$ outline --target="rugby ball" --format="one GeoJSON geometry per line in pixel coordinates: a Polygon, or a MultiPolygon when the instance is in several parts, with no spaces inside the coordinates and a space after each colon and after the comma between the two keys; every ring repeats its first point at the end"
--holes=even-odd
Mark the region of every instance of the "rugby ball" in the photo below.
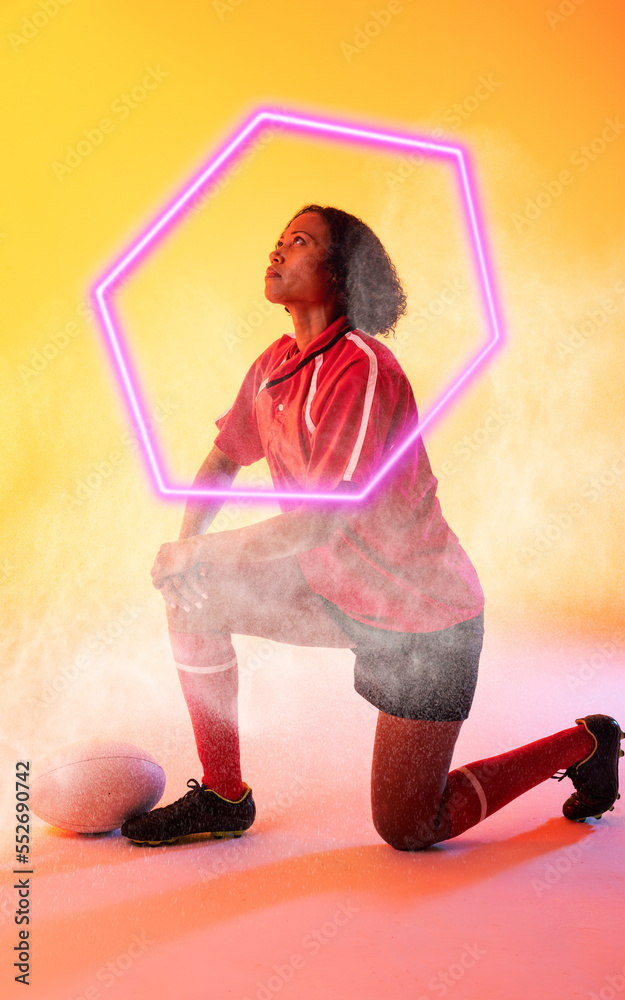
{"type": "Polygon", "coordinates": [[[33,813],[48,823],[63,830],[80,833],[103,833],[119,828],[126,819],[152,809],[161,798],[165,785],[165,772],[151,754],[131,744],[111,741],[85,741],[67,745],[51,753],[33,768],[34,775],[31,785],[30,805],[33,813]]]}

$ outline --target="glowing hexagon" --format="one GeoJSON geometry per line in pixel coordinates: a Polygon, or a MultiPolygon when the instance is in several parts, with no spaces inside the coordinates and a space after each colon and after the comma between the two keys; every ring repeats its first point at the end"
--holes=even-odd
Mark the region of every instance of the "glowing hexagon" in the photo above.
{"type": "Polygon", "coordinates": [[[444,144],[412,136],[395,134],[352,125],[264,109],[254,114],[233,137],[132,246],[95,287],[92,294],[122,391],[140,439],[148,468],[158,492],[164,497],[175,498],[226,496],[315,499],[336,499],[343,502],[360,500],[384,477],[402,454],[454,398],[477,372],[487,357],[502,340],[502,336],[491,271],[487,259],[483,228],[479,223],[474,184],[471,179],[468,155],[459,145],[444,144]],[[143,401],[139,381],[133,370],[122,340],[120,323],[114,319],[112,296],[114,291],[173,224],[180,220],[185,209],[207,183],[243,151],[262,126],[272,121],[293,130],[316,133],[318,137],[352,143],[378,145],[403,149],[418,149],[431,156],[450,158],[457,171],[480,290],[484,301],[489,328],[487,342],[420,421],[417,428],[395,449],[391,458],[360,493],[333,497],[329,494],[277,492],[243,489],[219,490],[174,486],[166,481],[163,462],[148,429],[147,409],[143,401]]]}

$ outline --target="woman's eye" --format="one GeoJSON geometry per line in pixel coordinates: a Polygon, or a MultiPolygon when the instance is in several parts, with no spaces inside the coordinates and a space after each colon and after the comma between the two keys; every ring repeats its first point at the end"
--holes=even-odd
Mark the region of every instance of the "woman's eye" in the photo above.
{"type": "MultiPolygon", "coordinates": [[[[305,244],[305,240],[301,235],[296,235],[293,239],[293,244],[298,240],[305,244]]],[[[274,250],[278,250],[281,249],[283,245],[283,241],[280,240],[276,242],[274,250]]]]}

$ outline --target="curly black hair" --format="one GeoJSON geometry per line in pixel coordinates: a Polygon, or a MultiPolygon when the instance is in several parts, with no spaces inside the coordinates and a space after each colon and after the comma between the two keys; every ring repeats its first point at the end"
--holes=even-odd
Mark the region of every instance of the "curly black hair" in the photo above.
{"type": "Polygon", "coordinates": [[[328,225],[330,241],[326,264],[338,295],[339,306],[347,317],[351,325],[373,335],[387,336],[393,332],[398,321],[406,312],[406,297],[395,268],[380,240],[362,220],[351,214],[333,207],[308,204],[299,210],[291,219],[285,228],[305,212],[314,212],[322,216],[328,225]]]}

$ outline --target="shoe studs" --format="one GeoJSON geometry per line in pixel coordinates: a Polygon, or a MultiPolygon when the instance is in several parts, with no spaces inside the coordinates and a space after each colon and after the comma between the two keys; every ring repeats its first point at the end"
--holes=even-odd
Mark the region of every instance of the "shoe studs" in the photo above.
{"type": "Polygon", "coordinates": [[[180,838],[175,838],[167,840],[158,840],[152,841],[140,840],[136,840],[129,838],[131,842],[140,846],[145,846],[154,847],[176,843],[180,838]]]}
{"type": "MultiPolygon", "coordinates": [[[[178,842],[181,838],[177,837],[172,839],[162,840],[136,840],[129,838],[131,842],[140,846],[158,847],[164,845],[170,845],[178,842]]],[[[207,839],[223,840],[229,837],[240,838],[245,831],[242,830],[238,831],[226,831],[210,832],[207,839]]]]}

